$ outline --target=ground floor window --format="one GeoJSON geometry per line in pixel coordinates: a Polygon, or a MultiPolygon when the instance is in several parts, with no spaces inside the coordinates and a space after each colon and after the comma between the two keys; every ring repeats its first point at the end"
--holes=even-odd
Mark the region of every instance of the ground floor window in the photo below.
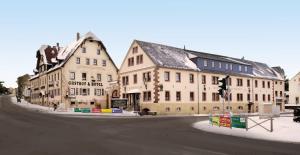
{"type": "Polygon", "coordinates": [[[151,91],[146,91],[148,92],[143,92],[143,100],[146,101],[151,101],[151,91]]]}
{"type": "Polygon", "coordinates": [[[243,110],[243,107],[241,106],[238,107],[239,110],[243,110]]]}
{"type": "Polygon", "coordinates": [[[170,108],[168,106],[166,109],[166,112],[170,112],[170,108]]]}
{"type": "Polygon", "coordinates": [[[177,112],[180,112],[181,110],[180,106],[179,108],[178,106],[176,109],[177,112]]]}

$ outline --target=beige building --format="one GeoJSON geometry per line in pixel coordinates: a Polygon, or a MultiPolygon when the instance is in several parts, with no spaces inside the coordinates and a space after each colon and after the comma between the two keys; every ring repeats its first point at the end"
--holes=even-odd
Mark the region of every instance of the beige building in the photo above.
{"type": "Polygon", "coordinates": [[[300,104],[300,72],[297,74],[289,80],[289,104],[300,104]]]}
{"type": "Polygon", "coordinates": [[[146,110],[154,111],[160,114],[193,114],[222,113],[223,111],[232,111],[236,113],[243,112],[258,112],[258,104],[267,103],[271,103],[279,106],[283,110],[284,106],[282,101],[283,97],[284,87],[283,77],[284,73],[280,67],[276,67],[272,68],[265,64],[252,61],[211,54],[207,53],[192,51],[164,45],[135,40],[130,47],[119,71],[120,81],[120,94],[122,98],[128,98],[128,109],[137,111],[146,110]],[[222,100],[218,94],[219,85],[217,81],[227,75],[231,75],[228,81],[230,91],[226,98],[225,104],[222,104],[222,100]]]}
{"type": "Polygon", "coordinates": [[[34,71],[36,75],[30,79],[31,87],[31,102],[35,104],[39,104],[47,106],[52,106],[57,103],[61,108],[84,107],[91,107],[108,108],[112,97],[118,97],[118,88],[117,84],[118,76],[118,70],[108,53],[102,41],[96,37],[93,33],[90,32],[81,37],[78,33],[75,41],[63,47],[59,47],[59,43],[55,46],[43,45],[37,52],[37,63],[36,68],[34,71]]]}

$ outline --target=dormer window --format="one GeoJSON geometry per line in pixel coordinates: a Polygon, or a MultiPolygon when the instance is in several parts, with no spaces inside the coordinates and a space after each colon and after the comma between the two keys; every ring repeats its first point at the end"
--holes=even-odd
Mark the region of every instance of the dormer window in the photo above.
{"type": "Polygon", "coordinates": [[[230,70],[233,70],[233,66],[234,65],[230,64],[230,70]]]}
{"type": "Polygon", "coordinates": [[[228,64],[226,62],[225,67],[227,71],[228,69],[228,64]]]}
{"type": "Polygon", "coordinates": [[[212,68],[216,67],[215,66],[215,64],[213,60],[212,62],[212,68]]]}
{"type": "Polygon", "coordinates": [[[239,70],[241,73],[242,69],[242,66],[240,64],[239,66],[239,70]]]}
{"type": "Polygon", "coordinates": [[[207,64],[207,60],[204,60],[204,65],[206,68],[207,64]]]}
{"type": "Polygon", "coordinates": [[[222,66],[221,62],[219,62],[219,63],[219,67],[221,70],[222,66]]]}
{"type": "Polygon", "coordinates": [[[245,72],[248,72],[248,68],[249,67],[245,66],[245,72]]]}

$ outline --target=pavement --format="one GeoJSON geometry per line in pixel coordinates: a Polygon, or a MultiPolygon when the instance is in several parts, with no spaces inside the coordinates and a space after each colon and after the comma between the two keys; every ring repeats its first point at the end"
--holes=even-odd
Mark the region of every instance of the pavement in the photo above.
{"type": "Polygon", "coordinates": [[[0,96],[0,155],[70,155],[116,155],[120,154],[141,155],[155,154],[160,155],[189,155],[212,154],[210,155],[243,154],[273,154],[300,154],[300,144],[274,142],[268,141],[250,139],[210,133],[195,129],[191,125],[196,122],[207,119],[207,117],[126,117],[68,117],[32,111],[12,104],[9,96],[0,96]]]}

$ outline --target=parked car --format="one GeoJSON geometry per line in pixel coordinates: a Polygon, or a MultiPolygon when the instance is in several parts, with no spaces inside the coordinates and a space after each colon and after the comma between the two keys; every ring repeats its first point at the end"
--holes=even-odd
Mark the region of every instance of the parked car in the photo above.
{"type": "Polygon", "coordinates": [[[294,120],[293,118],[294,122],[300,122],[300,108],[295,108],[294,111],[294,120]]]}

